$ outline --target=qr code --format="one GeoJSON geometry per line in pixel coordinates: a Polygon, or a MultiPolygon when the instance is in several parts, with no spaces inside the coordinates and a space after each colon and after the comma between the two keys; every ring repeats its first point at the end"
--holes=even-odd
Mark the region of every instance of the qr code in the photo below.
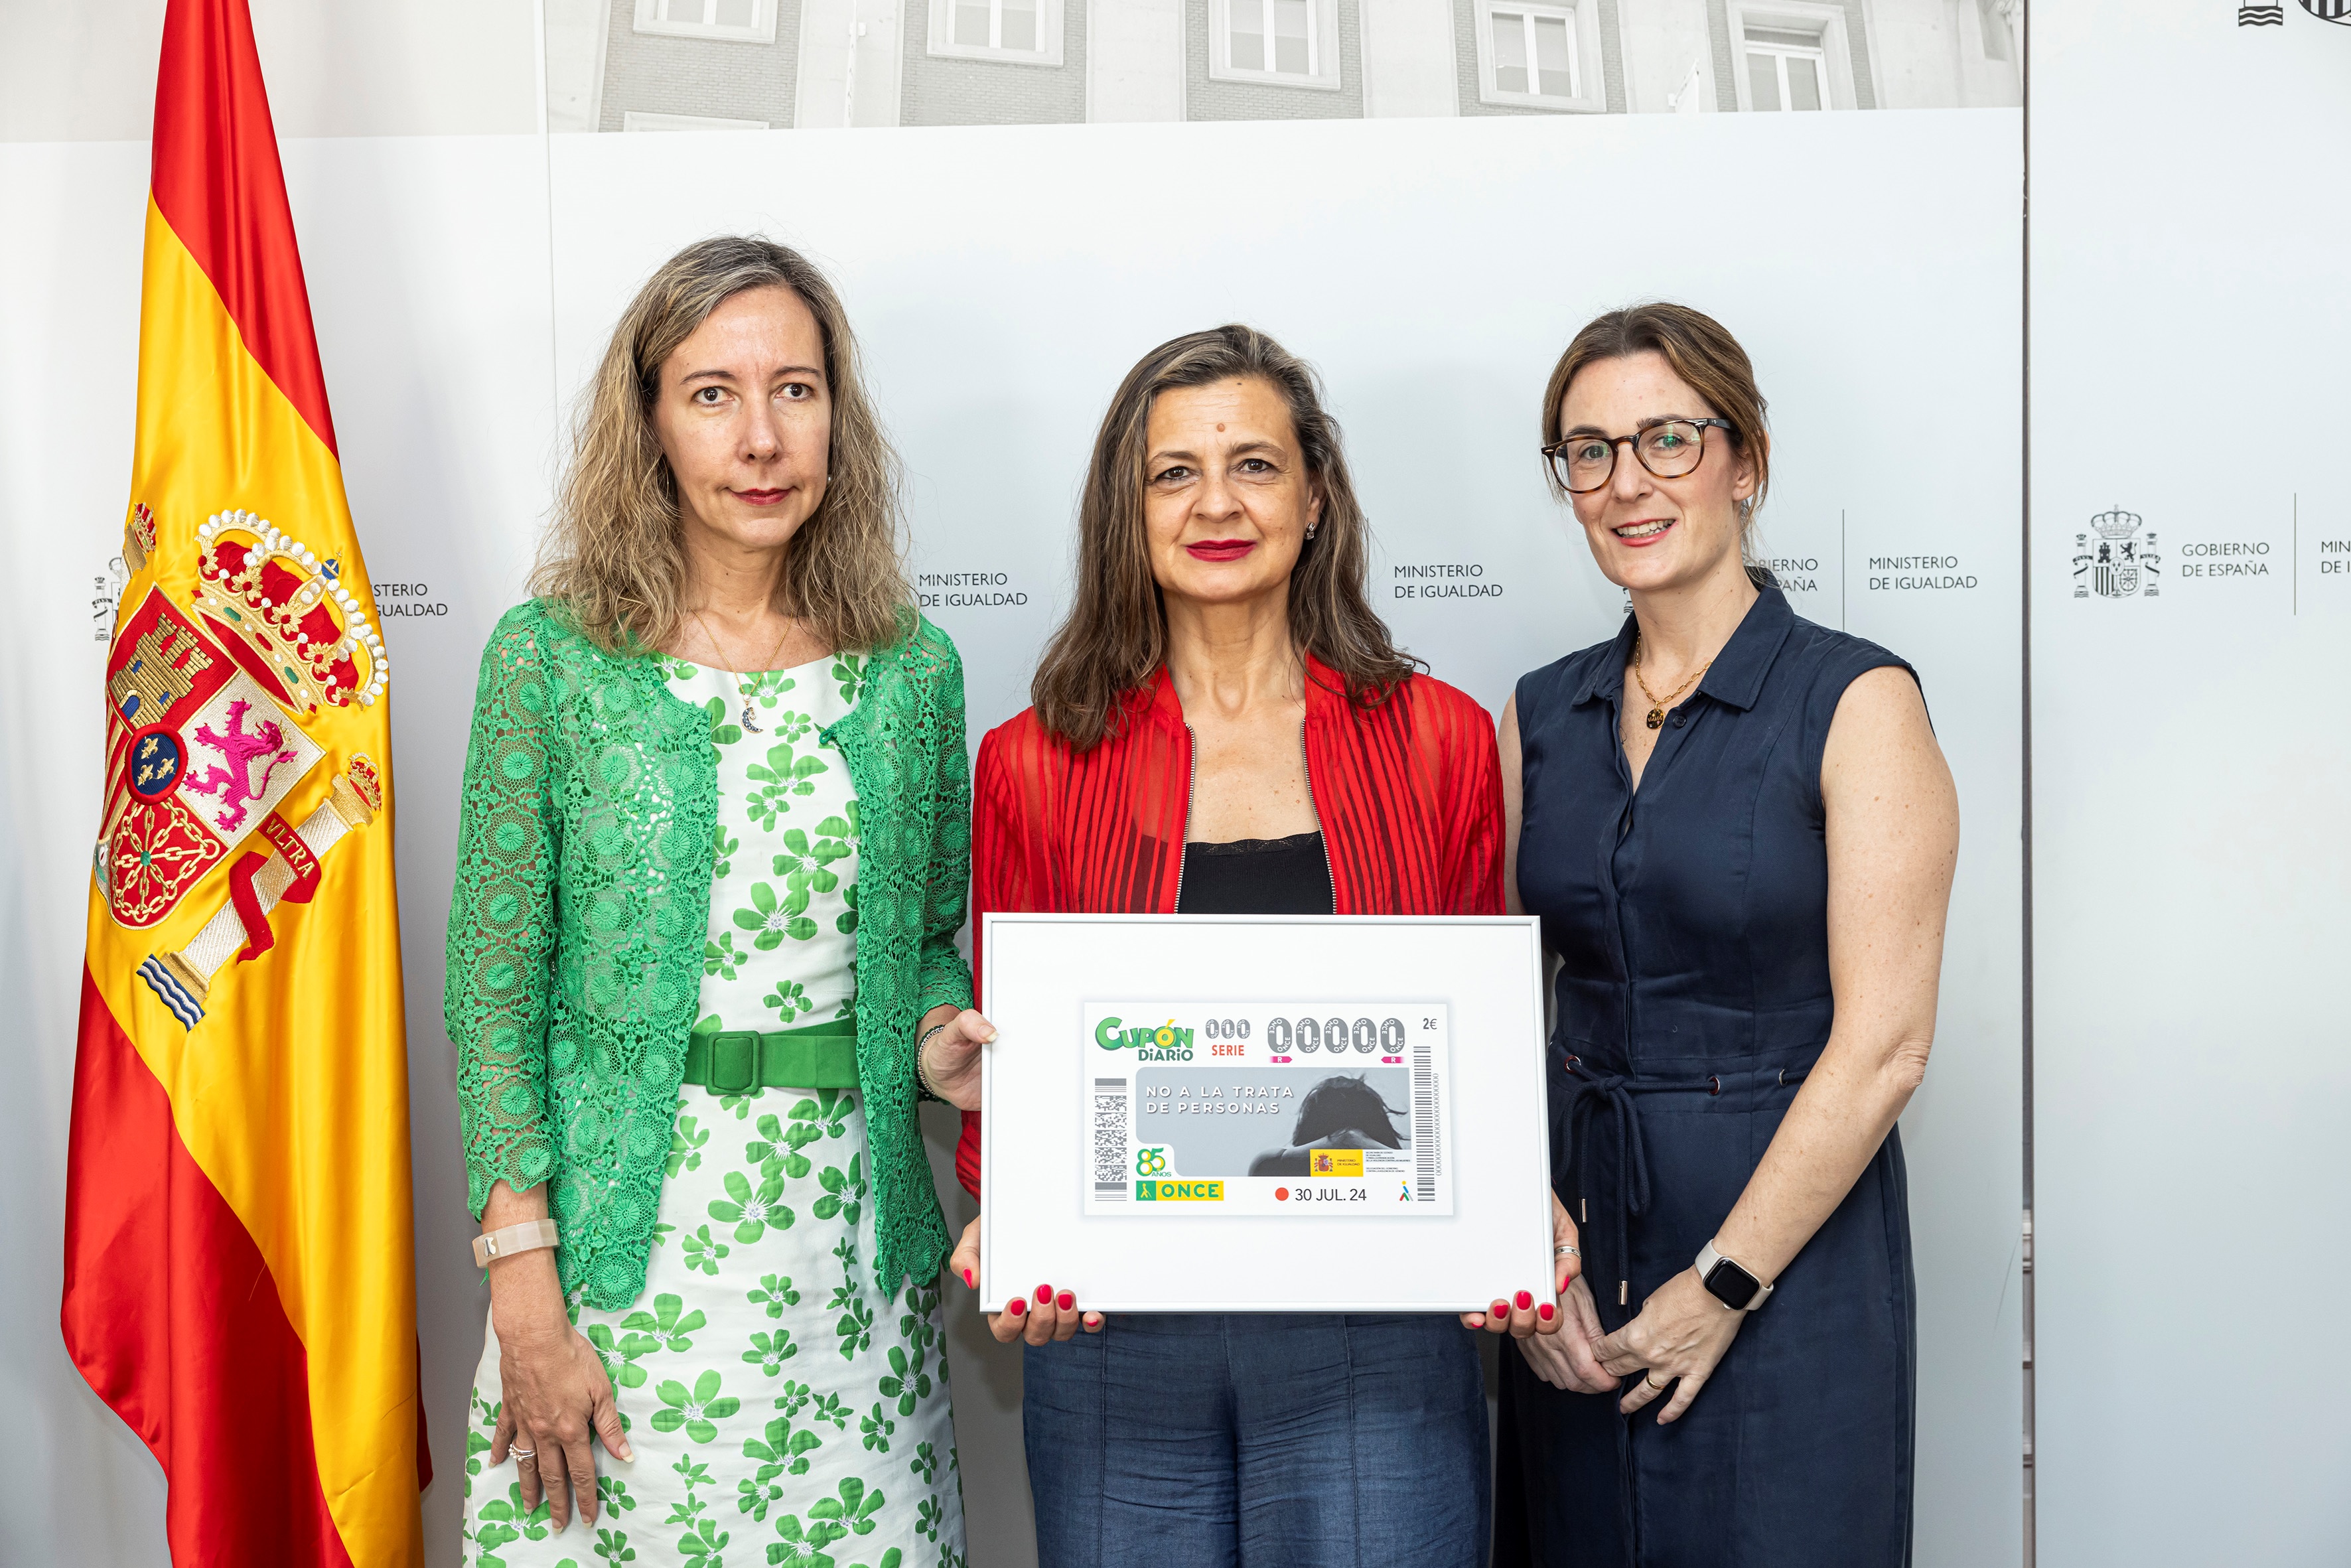
{"type": "Polygon", "coordinates": [[[1093,1149],[1093,1176],[1098,1187],[1111,1185],[1124,1186],[1126,1153],[1126,1083],[1125,1080],[1097,1081],[1094,1103],[1093,1149]]]}

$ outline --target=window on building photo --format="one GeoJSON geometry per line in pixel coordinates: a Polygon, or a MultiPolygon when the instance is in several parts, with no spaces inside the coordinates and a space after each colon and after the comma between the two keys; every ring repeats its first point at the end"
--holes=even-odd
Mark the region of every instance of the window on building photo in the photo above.
{"type": "Polygon", "coordinates": [[[931,0],[929,51],[934,56],[951,56],[1037,65],[1061,64],[1061,0],[931,0]]]}
{"type": "Polygon", "coordinates": [[[1574,10],[1571,7],[1534,5],[1495,5],[1487,12],[1490,46],[1492,91],[1505,98],[1531,97],[1566,99],[1581,96],[1580,75],[1574,10]]]}
{"type": "Polygon", "coordinates": [[[953,43],[965,47],[1032,53],[1040,47],[1039,0],[953,0],[953,43]]]}
{"type": "Polygon", "coordinates": [[[734,41],[772,42],[775,35],[776,0],[636,0],[634,28],[636,32],[734,41]]]}
{"type": "Polygon", "coordinates": [[[1751,110],[1817,110],[1830,107],[1826,59],[1821,34],[1750,26],[1743,30],[1751,110]]]}
{"type": "Polygon", "coordinates": [[[1228,0],[1228,60],[1235,70],[1311,78],[1320,74],[1320,57],[1324,47],[1314,0],[1228,0]]]}

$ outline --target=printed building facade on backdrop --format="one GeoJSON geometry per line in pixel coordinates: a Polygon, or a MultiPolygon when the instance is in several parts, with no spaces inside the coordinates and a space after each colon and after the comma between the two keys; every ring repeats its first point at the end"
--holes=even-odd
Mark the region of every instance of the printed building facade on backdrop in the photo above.
{"type": "Polygon", "coordinates": [[[548,122],[558,132],[1552,114],[2011,107],[2021,102],[2022,0],[549,0],[547,9],[548,122]]]}

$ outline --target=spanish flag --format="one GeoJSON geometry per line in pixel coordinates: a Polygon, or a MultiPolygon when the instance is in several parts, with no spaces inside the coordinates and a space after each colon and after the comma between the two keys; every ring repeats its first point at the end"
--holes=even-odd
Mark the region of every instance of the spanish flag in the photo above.
{"type": "Polygon", "coordinates": [[[421,1564],[418,1491],[429,1477],[418,1396],[404,1031],[395,891],[385,646],[346,499],[297,246],[246,0],[170,0],[162,40],[145,240],[135,455],[123,549],[129,574],[107,665],[105,793],[92,869],[70,1147],[62,1326],[69,1351],[90,1385],[149,1445],[167,1473],[171,1555],[177,1565],[421,1564]]]}

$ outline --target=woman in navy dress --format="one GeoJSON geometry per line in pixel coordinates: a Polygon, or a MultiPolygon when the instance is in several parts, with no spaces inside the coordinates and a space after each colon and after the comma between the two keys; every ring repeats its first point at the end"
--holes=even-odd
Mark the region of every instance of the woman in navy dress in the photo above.
{"type": "Polygon", "coordinates": [[[1550,1061],[1554,1179],[1562,1255],[1582,1265],[1558,1301],[1567,1332],[1522,1341],[1505,1361],[1496,1563],[1687,1568],[1889,1568],[1910,1562],[1916,1317],[1898,1114],[1923,1078],[1932,1035],[1958,821],[1955,791],[1910,667],[1884,648],[1802,620],[1743,548],[1768,477],[1769,439],[1749,359],[1719,324],[1687,308],[1652,304],[1596,319],[1563,354],[1544,397],[1545,455],[1604,576],[1628,591],[1633,611],[1617,637],[1525,675],[1502,718],[1501,737],[1513,904],[1539,915],[1560,967],[1550,1061]]]}

